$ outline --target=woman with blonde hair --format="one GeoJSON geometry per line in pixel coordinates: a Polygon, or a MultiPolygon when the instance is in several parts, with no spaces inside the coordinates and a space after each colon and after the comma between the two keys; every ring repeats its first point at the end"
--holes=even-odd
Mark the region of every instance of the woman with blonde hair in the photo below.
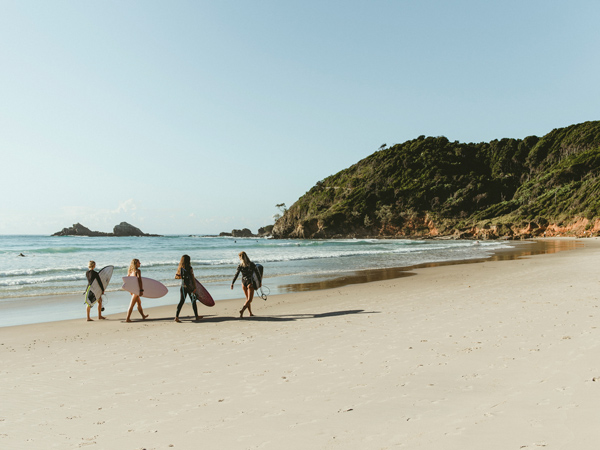
{"type": "Polygon", "coordinates": [[[175,278],[182,280],[180,291],[180,301],[177,307],[175,322],[180,322],[179,315],[186,298],[189,294],[195,316],[195,320],[199,320],[203,317],[198,315],[197,307],[195,299],[192,297],[192,293],[196,290],[196,282],[190,258],[188,255],[182,255],[175,278]]]}
{"type": "Polygon", "coordinates": [[[132,313],[134,307],[137,303],[137,308],[139,312],[143,319],[147,319],[148,315],[144,315],[143,311],[140,296],[144,293],[142,281],[141,272],[139,268],[142,265],[138,259],[133,259],[130,264],[128,271],[128,276],[133,276],[137,277],[138,281],[139,289],[139,294],[132,294],[131,302],[128,309],[127,314],[126,322],[131,322],[130,317],[132,313]]]}
{"type": "MultiPolygon", "coordinates": [[[[96,265],[95,261],[89,261],[88,265],[88,269],[89,269],[86,273],[86,277],[88,281],[88,286],[90,286],[94,280],[98,280],[97,281],[102,292],[99,299],[95,299],[94,295],[91,291],[87,293],[93,298],[90,300],[97,300],[98,306],[98,319],[102,320],[107,318],[104,318],[101,313],[103,309],[102,306],[102,297],[105,289],[98,273],[94,270],[96,265]]],[[[87,321],[93,321],[90,316],[91,306],[86,300],[87,306],[87,321]]]]}
{"type": "Polygon", "coordinates": [[[245,310],[248,309],[250,317],[254,315],[251,310],[251,304],[254,294],[254,287],[252,279],[256,266],[248,257],[246,253],[243,251],[239,253],[240,264],[239,264],[231,285],[232,290],[235,282],[241,271],[242,274],[242,285],[246,300],[243,307],[240,311],[240,318],[242,318],[245,310]]]}

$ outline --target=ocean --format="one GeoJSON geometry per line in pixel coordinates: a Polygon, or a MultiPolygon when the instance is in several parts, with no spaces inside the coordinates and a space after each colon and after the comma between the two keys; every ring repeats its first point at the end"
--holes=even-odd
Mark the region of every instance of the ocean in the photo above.
{"type": "Polygon", "coordinates": [[[174,278],[178,263],[183,254],[190,255],[196,276],[216,300],[242,297],[241,280],[237,280],[235,291],[229,288],[236,270],[239,251],[245,251],[251,260],[264,266],[264,293],[270,295],[343,284],[335,281],[373,270],[408,267],[420,264],[488,258],[494,251],[516,245],[505,241],[408,240],[402,239],[280,240],[261,238],[241,238],[194,236],[134,237],[58,237],[25,235],[21,236],[0,236],[0,307],[0,311],[18,311],[20,307],[27,309],[29,318],[19,318],[20,313],[6,314],[0,312],[0,326],[42,321],[84,317],[83,296],[87,283],[85,274],[89,260],[95,260],[97,270],[107,265],[113,265],[115,269],[106,293],[106,306],[108,314],[126,310],[127,304],[123,300],[111,305],[111,296],[117,299],[126,272],[132,258],[140,259],[142,276],[159,280],[169,288],[169,295],[163,299],[144,302],[149,306],[177,303],[180,282],[174,278]],[[45,309],[42,320],[38,311],[42,304],[45,309]],[[70,303],[65,304],[64,298],[68,298],[70,303]]]}

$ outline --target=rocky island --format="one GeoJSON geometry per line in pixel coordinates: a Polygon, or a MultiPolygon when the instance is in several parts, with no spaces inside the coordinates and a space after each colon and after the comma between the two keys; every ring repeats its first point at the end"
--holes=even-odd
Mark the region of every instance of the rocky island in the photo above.
{"type": "Polygon", "coordinates": [[[159,237],[160,235],[144,233],[138,228],[126,222],[122,222],[119,224],[114,226],[112,233],[108,233],[96,231],[93,231],[79,223],[74,224],[72,227],[64,228],[60,231],[53,234],[52,236],[76,236],[99,237],[159,237]]]}

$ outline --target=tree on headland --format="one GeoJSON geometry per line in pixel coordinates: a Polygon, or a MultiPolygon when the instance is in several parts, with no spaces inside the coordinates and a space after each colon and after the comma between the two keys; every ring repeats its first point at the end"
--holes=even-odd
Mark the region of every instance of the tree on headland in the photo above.
{"type": "Polygon", "coordinates": [[[277,204],[274,206],[280,210],[280,213],[276,213],[273,217],[274,221],[277,222],[287,210],[286,204],[284,203],[279,203],[281,204],[277,204]]]}

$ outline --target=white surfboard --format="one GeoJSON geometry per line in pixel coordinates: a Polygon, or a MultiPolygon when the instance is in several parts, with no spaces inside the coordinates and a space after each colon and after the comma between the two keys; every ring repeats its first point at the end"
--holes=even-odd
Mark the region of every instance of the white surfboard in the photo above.
{"type": "MultiPolygon", "coordinates": [[[[168,290],[166,286],[160,282],[156,280],[144,277],[141,277],[143,290],[143,295],[140,297],[153,298],[160,298],[167,294],[168,290]]],[[[125,277],[122,277],[124,284],[121,288],[133,294],[139,295],[139,289],[138,278],[134,276],[129,276],[125,277]]]]}
{"type": "Polygon", "coordinates": [[[253,272],[252,276],[253,282],[253,286],[255,290],[259,289],[262,285],[263,267],[261,264],[255,264],[255,269],[253,272]]]}
{"type": "MultiPolygon", "coordinates": [[[[96,278],[94,281],[88,287],[85,294],[85,303],[92,307],[95,304],[102,294],[102,290],[96,278]]],[[[110,281],[113,272],[114,266],[110,265],[101,269],[98,273],[100,279],[103,285],[105,290],[106,290],[110,281]]]]}

